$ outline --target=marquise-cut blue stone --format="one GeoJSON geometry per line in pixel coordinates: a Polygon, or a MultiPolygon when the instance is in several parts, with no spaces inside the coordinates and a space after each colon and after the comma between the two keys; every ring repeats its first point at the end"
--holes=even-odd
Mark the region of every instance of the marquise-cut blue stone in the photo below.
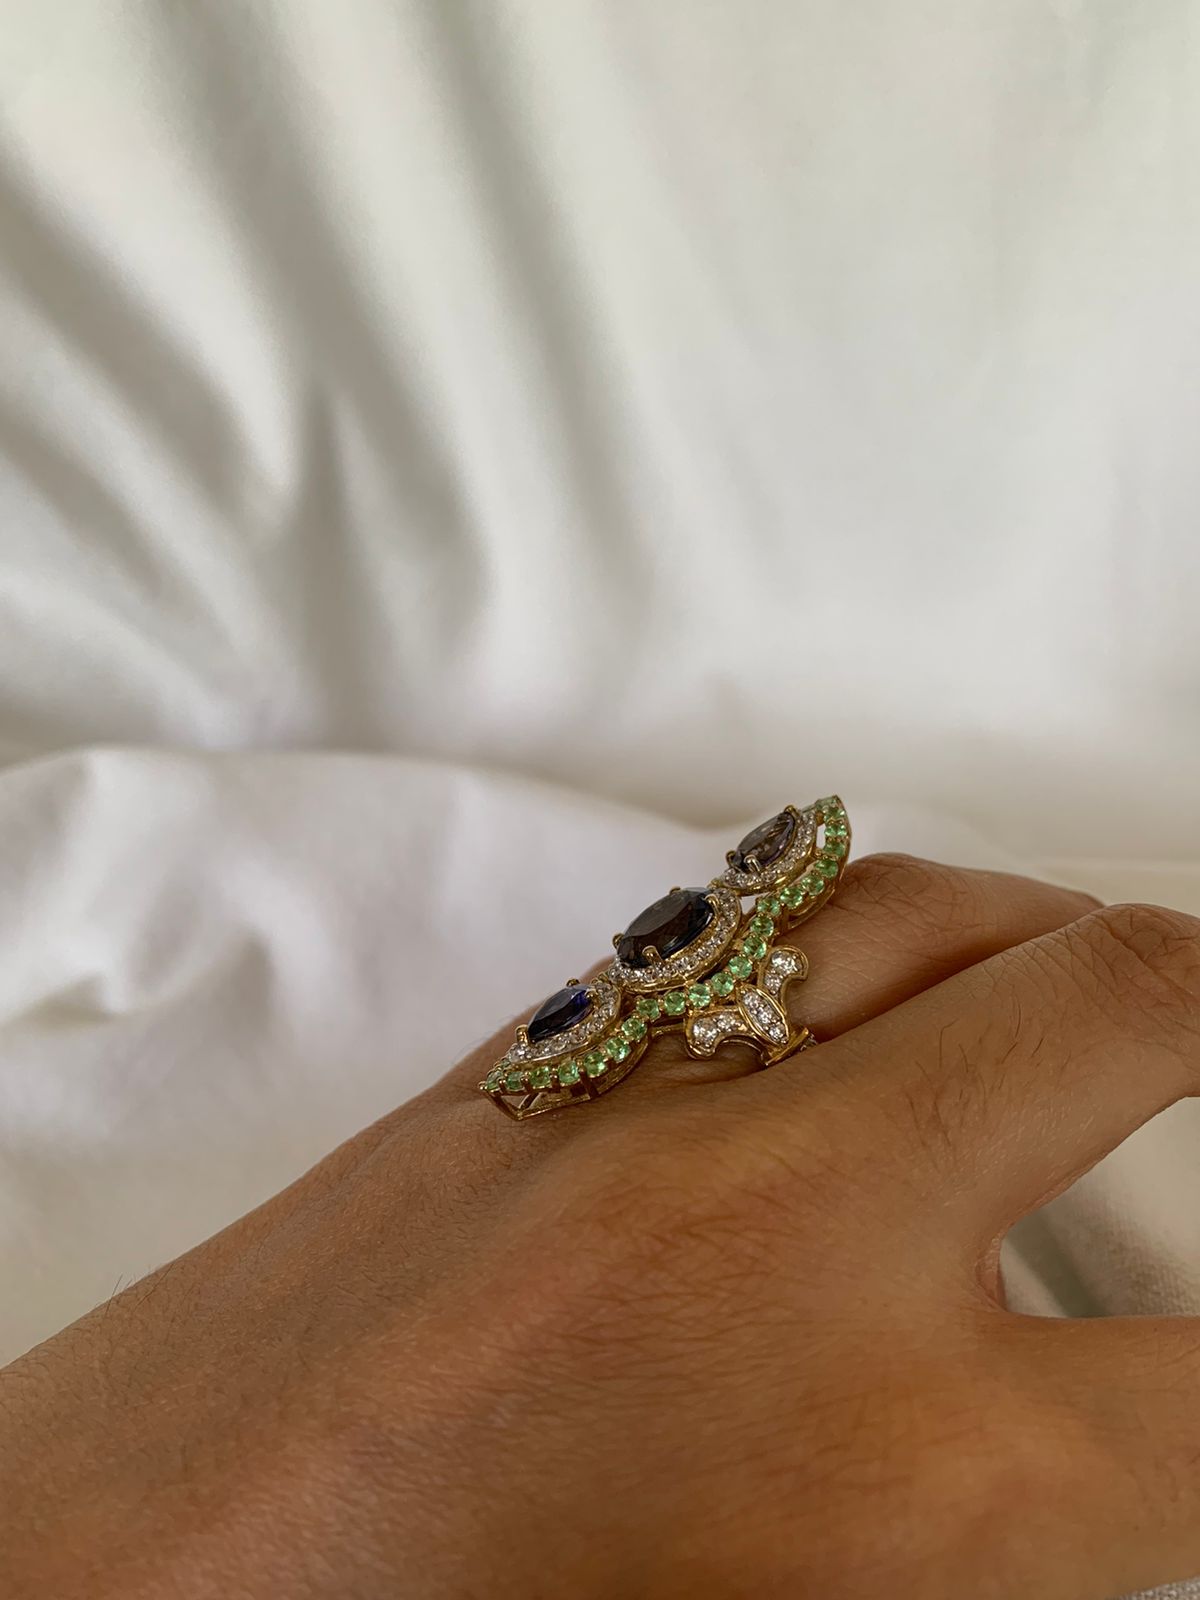
{"type": "Polygon", "coordinates": [[[714,914],[714,909],[703,888],[678,889],[656,901],[630,923],[617,945],[617,955],[626,966],[637,969],[646,967],[652,959],[644,953],[650,947],[665,959],[690,945],[708,925],[714,914]]]}
{"type": "Polygon", "coordinates": [[[527,1027],[529,1041],[536,1044],[566,1031],[584,1018],[591,1011],[592,999],[590,990],[585,985],[570,985],[561,989],[547,999],[536,1012],[527,1027]]]}

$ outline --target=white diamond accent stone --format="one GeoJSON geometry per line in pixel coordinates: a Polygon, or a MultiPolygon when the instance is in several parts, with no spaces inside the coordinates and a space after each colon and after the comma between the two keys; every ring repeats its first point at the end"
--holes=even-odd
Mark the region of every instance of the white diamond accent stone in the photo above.
{"type": "Polygon", "coordinates": [[[711,1055],[724,1040],[734,1034],[746,1032],[745,1020],[735,1010],[731,1008],[713,1012],[703,1013],[693,1018],[689,1026],[690,1039],[694,1047],[703,1054],[711,1055]]]}
{"type": "Polygon", "coordinates": [[[784,946],[771,951],[763,968],[761,983],[762,989],[773,998],[777,999],[785,981],[796,974],[807,973],[808,962],[801,952],[784,946]]]}
{"type": "Polygon", "coordinates": [[[750,985],[743,985],[738,992],[739,1005],[756,1033],[775,1046],[781,1046],[787,1043],[789,1032],[788,1023],[776,1001],[762,991],[750,985]]]}

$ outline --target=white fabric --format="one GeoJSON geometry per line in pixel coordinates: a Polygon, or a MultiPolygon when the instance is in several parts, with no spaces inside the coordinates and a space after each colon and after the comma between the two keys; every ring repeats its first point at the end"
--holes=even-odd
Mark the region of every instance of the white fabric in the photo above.
{"type": "MultiPolygon", "coordinates": [[[[559,978],[674,869],[689,876],[738,821],[836,785],[857,808],[861,840],[970,861],[1014,861],[1116,898],[1154,898],[1200,911],[1194,820],[1200,792],[1197,491],[1200,53],[1188,0],[861,3],[586,0],[280,0],[169,7],[145,0],[0,0],[0,908],[0,1358],[16,1351],[253,1203],[559,978]],[[442,1028],[451,938],[464,936],[473,985],[442,1028]]],[[[1198,1129],[1191,1105],[1159,1119],[1031,1225],[1009,1270],[1024,1304],[1068,1311],[1200,1309],[1198,1129]]]]}

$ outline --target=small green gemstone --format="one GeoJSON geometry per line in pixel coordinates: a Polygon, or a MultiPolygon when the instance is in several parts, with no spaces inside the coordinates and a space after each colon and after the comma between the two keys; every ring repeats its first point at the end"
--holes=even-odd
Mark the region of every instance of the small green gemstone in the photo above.
{"type": "Polygon", "coordinates": [[[545,1064],[532,1069],[529,1075],[529,1082],[532,1089],[539,1090],[551,1088],[551,1069],[545,1064]]]}
{"type": "Polygon", "coordinates": [[[728,962],[727,969],[736,979],[744,979],[749,977],[753,970],[753,963],[743,955],[737,955],[728,962]]]}
{"type": "Polygon", "coordinates": [[[631,1016],[622,1023],[621,1032],[627,1040],[634,1041],[645,1037],[647,1030],[647,1023],[644,1017],[631,1016]]]}
{"type": "Polygon", "coordinates": [[[781,896],[776,893],[762,897],[757,903],[757,911],[773,918],[778,916],[783,904],[781,896]]]}
{"type": "Polygon", "coordinates": [[[844,808],[838,797],[830,796],[818,802],[818,807],[827,819],[844,815],[844,808]]]}
{"type": "Polygon", "coordinates": [[[836,877],[839,869],[838,862],[834,859],[828,859],[823,857],[814,863],[814,870],[827,879],[832,879],[836,877]]]}
{"type": "Polygon", "coordinates": [[[611,1060],[615,1063],[623,1062],[629,1056],[629,1044],[619,1038],[608,1041],[607,1052],[611,1060]]]}
{"type": "Polygon", "coordinates": [[[637,1001],[635,1010],[638,1015],[649,1020],[655,1020],[660,1014],[661,1008],[658,1000],[652,996],[642,996],[637,1001]]]}
{"type": "Polygon", "coordinates": [[[768,938],[774,931],[774,923],[772,918],[764,915],[757,915],[750,920],[747,932],[759,938],[768,938]]]}
{"type": "Polygon", "coordinates": [[[740,948],[744,955],[752,961],[760,960],[766,953],[767,945],[761,938],[749,937],[741,941],[740,948]]]}
{"type": "Polygon", "coordinates": [[[589,1078],[599,1078],[607,1069],[607,1064],[604,1058],[595,1052],[590,1052],[583,1060],[584,1071],[589,1078]]]}
{"type": "Polygon", "coordinates": [[[667,993],[663,998],[662,1004],[665,1011],[671,1015],[679,1015],[686,1009],[687,999],[686,994],[681,990],[675,990],[667,993]]]}
{"type": "Polygon", "coordinates": [[[800,885],[807,896],[811,897],[823,893],[825,886],[825,881],[822,875],[815,871],[810,871],[800,881],[800,885]]]}
{"type": "Polygon", "coordinates": [[[558,1083],[563,1087],[570,1087],[578,1082],[581,1074],[581,1067],[579,1062],[573,1058],[559,1064],[557,1071],[558,1083]]]}
{"type": "Polygon", "coordinates": [[[827,820],[825,824],[825,834],[826,838],[845,838],[848,834],[848,829],[844,822],[839,822],[827,820]]]}
{"type": "Polygon", "coordinates": [[[735,982],[734,976],[729,970],[725,969],[713,975],[709,982],[709,986],[714,994],[723,997],[731,993],[735,982]]]}
{"type": "Polygon", "coordinates": [[[483,1086],[489,1091],[498,1091],[503,1087],[505,1074],[504,1068],[495,1067],[488,1073],[483,1086]]]}
{"type": "Polygon", "coordinates": [[[845,841],[840,839],[826,839],[823,851],[824,856],[841,859],[846,856],[848,847],[845,841]]]}
{"type": "Polygon", "coordinates": [[[804,897],[804,890],[801,883],[797,882],[786,886],[781,892],[781,898],[787,907],[793,908],[799,905],[804,897]]]}
{"type": "Polygon", "coordinates": [[[703,1008],[711,1002],[711,989],[708,983],[697,983],[690,988],[687,995],[688,1004],[695,1009],[703,1008]]]}
{"type": "Polygon", "coordinates": [[[525,1090],[526,1086],[525,1073],[515,1070],[509,1072],[506,1077],[504,1086],[506,1091],[510,1093],[519,1093],[525,1090]]]}

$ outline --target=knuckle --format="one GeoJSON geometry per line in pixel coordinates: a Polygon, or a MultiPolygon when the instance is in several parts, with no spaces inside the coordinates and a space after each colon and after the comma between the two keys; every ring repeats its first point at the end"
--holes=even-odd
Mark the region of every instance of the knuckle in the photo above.
{"type": "Polygon", "coordinates": [[[1134,947],[1174,946],[1183,942],[1194,942],[1200,935],[1200,919],[1185,912],[1151,903],[1117,903],[1103,908],[1091,919],[1122,941],[1134,947]]]}
{"type": "Polygon", "coordinates": [[[885,907],[893,914],[898,912],[921,924],[951,925],[972,924],[979,919],[983,906],[977,882],[971,875],[947,865],[900,852],[882,852],[862,858],[847,868],[842,896],[838,903],[848,908],[857,904],[863,909],[885,907]]]}
{"type": "Polygon", "coordinates": [[[937,876],[948,871],[938,864],[904,852],[888,851],[874,853],[858,859],[847,867],[845,878],[847,888],[852,884],[864,894],[872,898],[889,899],[907,899],[922,893],[937,876]]]}
{"type": "Polygon", "coordinates": [[[1177,1019],[1182,1015],[1195,1016],[1200,1005],[1200,920],[1183,912],[1151,904],[1121,903],[1104,908],[1080,920],[1064,933],[1076,978],[1087,986],[1118,993],[1124,1001],[1133,995],[1147,1011],[1177,1019]]]}
{"type": "Polygon", "coordinates": [[[879,930],[880,936],[895,940],[897,923],[908,926],[912,933],[938,949],[951,940],[957,949],[965,939],[989,948],[1013,944],[1026,936],[1022,931],[1039,925],[1060,926],[1100,909],[1103,903],[1085,892],[1009,873],[960,867],[898,852],[885,852],[862,858],[847,868],[842,892],[835,904],[850,912],[868,916],[865,931],[879,930]],[[880,910],[887,914],[880,919],[872,914],[880,910]]]}
{"type": "Polygon", "coordinates": [[[1200,993],[1200,918],[1156,905],[1132,903],[1109,906],[1084,919],[1079,925],[1116,976],[1157,986],[1164,982],[1187,989],[1194,1000],[1200,993]]]}

